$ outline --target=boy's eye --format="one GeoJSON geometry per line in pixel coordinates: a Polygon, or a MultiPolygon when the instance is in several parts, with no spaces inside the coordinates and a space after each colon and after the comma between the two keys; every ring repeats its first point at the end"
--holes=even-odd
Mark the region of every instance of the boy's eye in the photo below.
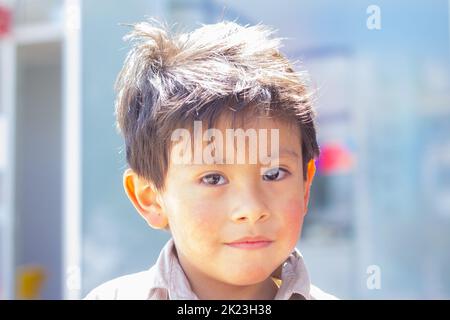
{"type": "Polygon", "coordinates": [[[208,174],[201,179],[201,182],[208,185],[222,185],[226,183],[227,181],[222,175],[218,174],[208,174]]]}
{"type": "Polygon", "coordinates": [[[268,181],[275,181],[283,179],[283,178],[289,174],[290,173],[286,170],[282,168],[276,167],[278,168],[273,168],[267,171],[263,176],[263,180],[268,181]]]}

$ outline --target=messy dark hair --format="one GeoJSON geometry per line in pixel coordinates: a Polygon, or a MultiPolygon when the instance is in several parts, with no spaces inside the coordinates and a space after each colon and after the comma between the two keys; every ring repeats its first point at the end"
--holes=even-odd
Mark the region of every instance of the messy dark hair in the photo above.
{"type": "Polygon", "coordinates": [[[117,98],[115,106],[118,128],[125,138],[127,163],[138,175],[150,181],[159,190],[163,190],[170,158],[171,134],[176,128],[191,127],[194,120],[207,120],[209,128],[216,123],[224,114],[257,116],[262,115],[296,124],[300,132],[304,180],[306,177],[307,163],[312,159],[319,156],[319,149],[314,121],[315,113],[312,106],[313,94],[308,85],[307,72],[294,72],[292,63],[280,53],[281,39],[273,37],[273,30],[264,25],[242,26],[234,22],[225,21],[209,25],[204,25],[190,33],[174,33],[166,26],[153,20],[133,25],[133,29],[125,38],[133,43],[116,83],[117,98]]]}

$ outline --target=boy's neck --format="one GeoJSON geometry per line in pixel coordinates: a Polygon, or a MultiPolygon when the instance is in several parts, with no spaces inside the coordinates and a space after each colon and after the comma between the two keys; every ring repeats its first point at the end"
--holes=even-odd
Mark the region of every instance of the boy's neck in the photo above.
{"type": "Polygon", "coordinates": [[[189,279],[190,284],[193,291],[200,300],[273,300],[277,292],[278,288],[272,279],[268,278],[264,282],[253,285],[245,286],[235,286],[213,280],[211,281],[193,281],[189,279]]]}
{"type": "Polygon", "coordinates": [[[200,300],[273,300],[278,290],[276,283],[269,276],[265,281],[253,285],[241,286],[232,285],[219,281],[215,280],[200,272],[186,263],[183,258],[178,256],[178,260],[191,286],[192,291],[195,293],[200,300]]]}

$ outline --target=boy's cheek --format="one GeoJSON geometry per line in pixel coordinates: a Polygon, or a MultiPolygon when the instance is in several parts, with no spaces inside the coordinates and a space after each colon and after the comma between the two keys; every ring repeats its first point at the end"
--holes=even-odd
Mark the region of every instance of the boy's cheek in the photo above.
{"type": "Polygon", "coordinates": [[[298,233],[302,230],[300,230],[303,223],[304,214],[303,209],[303,202],[301,198],[292,198],[287,204],[284,208],[283,213],[285,217],[285,225],[288,230],[285,231],[289,232],[294,237],[298,236],[298,233]]]}
{"type": "Polygon", "coordinates": [[[217,227],[221,222],[221,218],[222,214],[217,210],[220,210],[220,206],[207,203],[200,203],[194,205],[186,206],[183,214],[186,223],[190,225],[194,228],[199,232],[207,232],[216,231],[217,227]]]}
{"type": "Polygon", "coordinates": [[[190,235],[193,237],[197,235],[200,237],[204,236],[204,232],[210,232],[211,230],[215,230],[215,226],[217,218],[217,213],[218,205],[213,205],[207,202],[195,198],[195,195],[192,195],[191,198],[183,196],[185,194],[180,194],[179,198],[172,197],[169,203],[168,210],[170,211],[169,220],[179,228],[186,230],[194,234],[190,235]]]}
{"type": "Polygon", "coordinates": [[[173,212],[172,217],[176,220],[178,241],[181,242],[180,249],[192,255],[202,255],[207,253],[211,249],[211,244],[221,240],[216,237],[220,236],[219,224],[214,217],[214,207],[203,204],[198,205],[186,204],[184,207],[180,208],[178,212],[173,212]],[[204,253],[199,253],[200,248],[204,253]]]}
{"type": "Polygon", "coordinates": [[[300,217],[303,217],[304,213],[303,212],[303,200],[299,197],[292,197],[287,203],[284,209],[284,212],[286,212],[288,218],[291,219],[296,219],[300,217]]]}

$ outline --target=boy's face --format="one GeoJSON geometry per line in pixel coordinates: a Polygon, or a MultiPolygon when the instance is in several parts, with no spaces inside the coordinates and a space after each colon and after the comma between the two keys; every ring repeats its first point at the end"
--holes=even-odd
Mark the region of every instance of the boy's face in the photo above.
{"type": "MultiPolygon", "coordinates": [[[[245,146],[246,163],[220,164],[215,165],[170,163],[165,182],[166,189],[159,197],[158,215],[162,215],[165,219],[154,220],[145,218],[152,225],[162,229],[167,221],[174,240],[180,262],[187,273],[197,273],[225,283],[236,285],[250,285],[264,281],[277,269],[293,250],[300,235],[309,197],[309,190],[314,174],[314,166],[311,162],[307,179],[303,179],[301,144],[297,126],[289,126],[283,123],[266,118],[260,118],[249,123],[242,129],[267,129],[269,144],[266,150],[271,150],[270,129],[279,129],[279,153],[278,164],[273,167],[269,164],[250,163],[249,159],[250,147],[248,142],[245,146]],[[260,237],[263,241],[238,242],[245,237],[260,237]],[[266,168],[262,175],[261,168],[266,168]]],[[[219,123],[218,129],[226,136],[224,122],[219,123]]]]}

